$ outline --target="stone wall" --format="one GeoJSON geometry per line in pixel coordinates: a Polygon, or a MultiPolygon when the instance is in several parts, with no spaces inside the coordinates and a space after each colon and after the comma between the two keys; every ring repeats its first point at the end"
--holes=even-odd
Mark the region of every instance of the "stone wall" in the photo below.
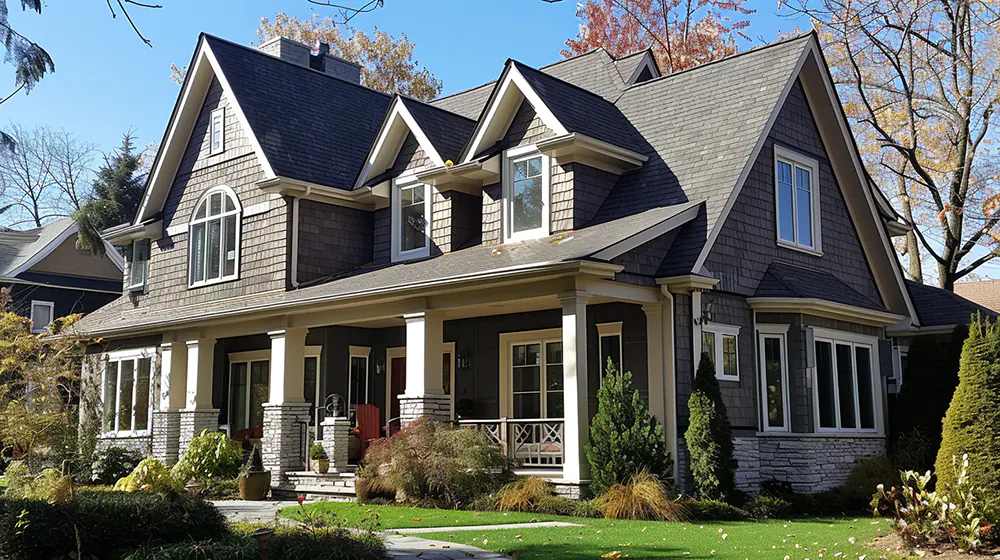
{"type": "Polygon", "coordinates": [[[758,490],[762,481],[761,471],[759,437],[733,437],[734,457],[737,462],[737,467],[735,479],[737,489],[744,492],[753,493],[758,490]]]}
{"type": "Polygon", "coordinates": [[[179,456],[183,456],[189,447],[192,439],[204,430],[208,430],[213,431],[218,429],[219,409],[205,409],[203,410],[186,410],[180,411],[179,426],[179,439],[178,450],[179,456]]]}
{"type": "Polygon", "coordinates": [[[296,403],[294,404],[264,404],[263,421],[262,460],[264,468],[272,473],[271,486],[278,487],[287,484],[286,472],[304,471],[308,450],[307,430],[311,408],[310,403],[296,403]]]}
{"type": "Polygon", "coordinates": [[[163,462],[167,465],[173,465],[179,460],[180,415],[179,411],[154,411],[152,424],[151,453],[154,458],[163,462]]]}
{"type": "Polygon", "coordinates": [[[881,437],[839,436],[824,437],[764,436],[759,438],[760,477],[762,482],[772,480],[788,482],[796,492],[817,492],[837,487],[845,482],[856,461],[860,458],[886,453],[885,439],[881,437]]]}
{"type": "Polygon", "coordinates": [[[148,435],[143,436],[101,436],[96,443],[96,450],[103,450],[112,447],[121,447],[133,451],[138,454],[143,456],[150,455],[152,448],[152,437],[148,435]]]}
{"type": "Polygon", "coordinates": [[[418,418],[424,417],[439,421],[448,421],[450,418],[450,395],[440,395],[402,396],[399,397],[401,423],[404,425],[418,418]]]}

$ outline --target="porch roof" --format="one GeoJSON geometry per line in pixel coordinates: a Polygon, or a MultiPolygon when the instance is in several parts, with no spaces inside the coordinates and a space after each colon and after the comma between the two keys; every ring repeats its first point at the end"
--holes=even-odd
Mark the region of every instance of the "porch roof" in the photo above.
{"type": "Polygon", "coordinates": [[[432,258],[377,267],[363,267],[338,276],[321,279],[293,291],[277,291],[165,309],[135,308],[125,296],[90,314],[77,323],[77,333],[87,337],[148,334],[165,328],[190,327],[206,320],[269,311],[289,312],[293,309],[376,295],[390,296],[396,292],[477,280],[486,276],[495,277],[535,271],[540,272],[573,262],[606,262],[629,249],[629,240],[642,240],[652,232],[663,235],[656,229],[672,218],[679,225],[698,212],[684,212],[702,206],[701,200],[651,209],[634,215],[578,230],[537,239],[497,246],[474,246],[432,258]]]}

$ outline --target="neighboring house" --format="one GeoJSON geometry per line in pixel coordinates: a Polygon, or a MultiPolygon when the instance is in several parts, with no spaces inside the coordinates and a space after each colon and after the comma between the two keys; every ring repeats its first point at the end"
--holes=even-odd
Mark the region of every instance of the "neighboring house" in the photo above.
{"type": "Polygon", "coordinates": [[[120,297],[122,292],[123,259],[111,245],[106,246],[107,256],[99,256],[76,248],[77,224],[72,219],[62,218],[35,229],[21,231],[9,230],[0,232],[0,285],[7,288],[12,312],[31,319],[33,332],[43,332],[54,319],[76,313],[89,313],[120,297]]]}
{"type": "Polygon", "coordinates": [[[523,468],[545,475],[573,495],[590,477],[584,450],[606,361],[632,372],[636,386],[664,426],[680,489],[691,489],[684,440],[693,375],[703,351],[713,358],[734,429],[740,487],[752,492],[769,479],[788,481],[799,491],[818,491],[842,483],[856,458],[886,451],[885,382],[896,361],[886,327],[909,331],[922,325],[889,239],[907,230],[864,172],[814,34],[807,34],[663,77],[648,51],[617,59],[601,49],[535,70],[510,59],[491,83],[426,104],[360,87],[358,67],[280,38],[255,50],[202,34],[134,222],[106,232],[111,243],[129,246],[128,294],[82,320],[80,330],[104,341],[90,350],[104,361],[88,378],[103,385],[106,442],[133,445],[172,463],[200,430],[224,427],[233,435],[262,434],[264,460],[277,490],[318,492],[320,481],[302,475],[309,428],[321,420],[325,403],[373,404],[389,429],[420,416],[471,424],[502,440],[523,468]]]}
{"type": "Polygon", "coordinates": [[[955,284],[954,289],[955,293],[966,299],[976,303],[997,313],[1000,313],[1000,280],[984,280],[986,281],[968,282],[964,282],[955,284]]]}

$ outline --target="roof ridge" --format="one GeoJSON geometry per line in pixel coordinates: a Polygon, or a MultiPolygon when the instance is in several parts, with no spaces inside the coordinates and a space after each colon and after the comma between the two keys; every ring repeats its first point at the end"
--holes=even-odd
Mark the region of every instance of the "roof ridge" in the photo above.
{"type": "Polygon", "coordinates": [[[584,53],[581,53],[560,59],[554,62],[536,68],[539,70],[547,68],[571,61],[600,52],[603,52],[607,54],[611,60],[615,60],[613,56],[603,47],[597,47],[584,53]]]}
{"type": "Polygon", "coordinates": [[[350,86],[391,98],[392,94],[385,92],[357,83],[342,79],[314,69],[310,67],[305,67],[266,53],[255,47],[241,44],[210,34],[202,32],[202,34],[205,38],[221,42],[256,54],[271,60],[286,64],[292,67],[308,71],[313,74],[325,77],[350,86]]]}
{"type": "Polygon", "coordinates": [[[542,71],[531,67],[514,59],[509,59],[511,63],[515,64],[515,65],[524,67],[534,72],[541,74],[550,79],[556,80],[570,87],[574,88],[598,99],[615,107],[615,103],[610,101],[604,97],[592,91],[542,71]]]}
{"type": "Polygon", "coordinates": [[[791,43],[798,40],[807,38],[816,34],[815,30],[798,34],[794,36],[778,40],[743,51],[724,56],[680,71],[664,74],[656,78],[639,82],[628,87],[626,91],[646,85],[660,82],[669,78],[703,69],[718,63],[727,62],[748,54],[761,52],[770,48],[791,43]]]}
{"type": "Polygon", "coordinates": [[[494,80],[472,87],[441,97],[436,98],[431,102],[435,102],[454,97],[466,93],[495,84],[498,80],[494,80]]]}
{"type": "Polygon", "coordinates": [[[396,93],[396,95],[405,102],[414,102],[424,107],[445,113],[452,116],[474,123],[478,120],[469,118],[441,107],[438,107],[427,102],[421,101],[405,95],[396,93]]]}

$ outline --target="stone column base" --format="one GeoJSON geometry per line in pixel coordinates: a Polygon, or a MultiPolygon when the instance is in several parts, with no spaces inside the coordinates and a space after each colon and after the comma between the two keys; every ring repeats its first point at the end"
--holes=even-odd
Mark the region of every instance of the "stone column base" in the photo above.
{"type": "Polygon", "coordinates": [[[331,471],[338,472],[346,472],[348,463],[348,451],[350,428],[350,420],[345,417],[327,417],[322,422],[322,444],[329,458],[331,471]]]}
{"type": "Polygon", "coordinates": [[[400,413],[400,422],[403,427],[417,419],[422,417],[437,421],[446,422],[450,420],[450,395],[399,395],[400,413]]]}
{"type": "Polygon", "coordinates": [[[191,410],[185,409],[178,412],[179,416],[179,429],[178,458],[182,457],[186,452],[190,445],[191,440],[205,430],[213,431],[218,430],[219,409],[201,409],[191,410]]]}
{"type": "Polygon", "coordinates": [[[312,407],[311,403],[297,403],[275,404],[268,403],[263,405],[263,421],[262,458],[264,469],[271,471],[271,487],[279,487],[287,482],[286,473],[304,470],[309,449],[308,432],[308,424],[312,407]]]}
{"type": "Polygon", "coordinates": [[[180,411],[174,410],[158,410],[153,412],[152,423],[152,457],[169,466],[175,464],[179,458],[180,411]]]}

